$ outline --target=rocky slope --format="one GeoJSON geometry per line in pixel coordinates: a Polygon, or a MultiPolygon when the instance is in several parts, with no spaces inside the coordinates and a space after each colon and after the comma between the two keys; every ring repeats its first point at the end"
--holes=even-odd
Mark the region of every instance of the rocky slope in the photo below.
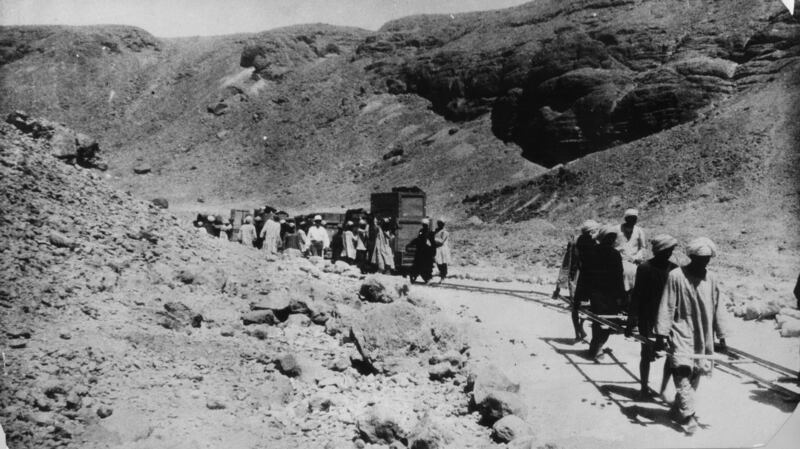
{"type": "Polygon", "coordinates": [[[463,124],[450,123],[430,110],[430,102],[417,96],[376,93],[367,80],[363,62],[353,60],[354,49],[369,34],[362,30],[310,24],[245,36],[156,40],[140,30],[128,29],[35,27],[30,29],[4,28],[2,41],[15,43],[0,70],[1,109],[22,109],[54,119],[97,137],[108,157],[110,172],[119,186],[145,197],[167,194],[170,203],[188,210],[226,208],[268,203],[293,210],[325,209],[368,205],[368,192],[387,190],[396,185],[417,185],[431,192],[433,204],[458,203],[453,191],[479,193],[485,186],[500,186],[504,179],[522,179],[541,172],[541,168],[522,159],[519,148],[503,144],[491,135],[489,119],[463,124]],[[131,34],[158,45],[123,45],[122,38],[131,34]],[[106,33],[118,35],[120,42],[107,42],[106,33]],[[51,48],[47,51],[19,50],[27,48],[51,48]]]}
{"type": "Polygon", "coordinates": [[[460,199],[542,173],[542,167],[571,160],[714,114],[719,105],[770,84],[776,74],[790,71],[797,51],[797,24],[776,0],[689,2],[678,5],[652,0],[579,0],[568,2],[538,1],[503,10],[467,14],[411,17],[390,22],[377,32],[323,25],[302,25],[250,35],[159,40],[133,27],[9,27],[1,29],[0,110],[25,109],[99,138],[116,185],[146,198],[165,193],[178,209],[216,211],[265,203],[297,211],[367,205],[367,193],[400,185],[417,185],[430,192],[434,213],[447,209],[461,214],[460,199]]]}
{"type": "Polygon", "coordinates": [[[718,102],[760,82],[787,63],[787,59],[796,54],[797,32],[794,22],[778,1],[675,2],[619,0],[561,2],[556,0],[534,2],[507,10],[453,16],[413,17],[390,22],[358,48],[358,55],[371,61],[368,69],[375,83],[392,92],[413,92],[431,100],[436,111],[455,121],[467,121],[490,112],[493,132],[501,139],[519,144],[529,160],[548,166],[646,136],[692,120],[715,107],[718,102]]]}
{"type": "Polygon", "coordinates": [[[365,443],[417,447],[479,447],[491,443],[483,415],[501,419],[513,409],[495,409],[504,402],[471,401],[476,393],[490,398],[494,388],[507,388],[493,380],[490,388],[478,365],[470,365],[461,327],[448,323],[428,301],[419,300],[404,282],[381,276],[366,279],[354,268],[291,255],[273,256],[183,229],[178,219],[153,204],[139,201],[106,185],[98,171],[56,160],[49,136],[31,137],[6,124],[0,125],[0,179],[3,232],[0,242],[2,285],[0,292],[0,348],[3,354],[0,395],[0,418],[10,447],[197,447],[201,445],[292,447],[363,447],[365,443]]]}

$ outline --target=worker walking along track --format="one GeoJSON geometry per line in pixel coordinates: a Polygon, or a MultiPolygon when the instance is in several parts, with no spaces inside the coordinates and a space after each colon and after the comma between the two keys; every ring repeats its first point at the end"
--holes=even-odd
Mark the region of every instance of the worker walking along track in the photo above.
{"type": "MultiPolygon", "coordinates": [[[[705,357],[713,360],[722,371],[735,376],[747,378],[754,382],[779,394],[787,400],[792,401],[800,401],[800,385],[798,385],[799,372],[762,358],[739,349],[728,346],[725,350],[716,354],[705,357]]],[[[546,307],[554,309],[564,313],[570,313],[570,298],[559,295],[558,299],[553,299],[550,294],[533,290],[508,289],[448,283],[429,284],[432,288],[441,288],[481,293],[506,295],[538,303],[546,307]]],[[[624,333],[624,327],[617,323],[625,316],[614,316],[596,315],[583,306],[578,312],[583,318],[610,330],[615,333],[624,333]]],[[[653,340],[636,335],[629,337],[641,343],[650,344],[656,344],[653,340]]]]}

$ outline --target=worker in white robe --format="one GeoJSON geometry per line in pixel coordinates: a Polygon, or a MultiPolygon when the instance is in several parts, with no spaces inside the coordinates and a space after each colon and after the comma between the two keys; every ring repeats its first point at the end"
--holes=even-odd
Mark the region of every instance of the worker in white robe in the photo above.
{"type": "Polygon", "coordinates": [[[690,242],[685,250],[691,261],[688,265],[670,270],[661,298],[654,332],[657,338],[656,349],[667,349],[676,391],[676,395],[672,410],[673,417],[687,434],[693,434],[699,426],[695,413],[695,397],[701,376],[710,374],[714,362],[708,357],[714,354],[714,338],[719,338],[721,351],[726,351],[727,322],[725,308],[720,299],[719,286],[715,276],[705,268],[716,253],[716,247],[710,239],[702,237],[690,242]]]}
{"type": "Polygon", "coordinates": [[[247,247],[253,247],[255,239],[257,238],[256,229],[253,223],[253,216],[248,216],[244,218],[244,223],[240,229],[238,238],[239,242],[247,247]]]}
{"type": "Polygon", "coordinates": [[[278,216],[272,215],[266,219],[266,221],[261,231],[260,237],[263,239],[263,244],[262,249],[269,253],[277,253],[281,243],[281,227],[278,216]]]}
{"type": "Polygon", "coordinates": [[[438,269],[441,283],[447,276],[448,270],[448,265],[452,263],[449,233],[445,228],[445,222],[444,218],[440,218],[437,222],[437,226],[434,232],[434,241],[436,249],[434,261],[438,269]]]}
{"type": "Polygon", "coordinates": [[[623,266],[624,284],[626,292],[630,292],[633,288],[635,280],[637,266],[645,260],[647,243],[644,232],[641,227],[637,225],[639,213],[637,209],[626,209],[624,216],[624,223],[620,224],[617,240],[614,247],[620,252],[623,262],[623,266]]]}

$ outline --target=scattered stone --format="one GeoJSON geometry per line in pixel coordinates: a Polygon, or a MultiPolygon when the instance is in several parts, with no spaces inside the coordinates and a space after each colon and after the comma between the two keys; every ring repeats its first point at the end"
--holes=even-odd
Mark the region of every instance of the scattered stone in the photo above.
{"type": "Polygon", "coordinates": [[[150,173],[152,170],[151,166],[146,164],[140,164],[142,165],[138,165],[133,168],[133,172],[136,174],[141,175],[150,173]]]}
{"type": "Polygon", "coordinates": [[[359,434],[365,442],[380,444],[390,444],[395,441],[402,441],[407,439],[413,424],[413,411],[407,410],[400,404],[392,404],[388,403],[377,403],[366,409],[361,415],[357,417],[356,423],[359,434]]]}
{"type": "Polygon", "coordinates": [[[449,428],[437,419],[426,414],[418,423],[414,428],[409,439],[409,449],[443,449],[449,447],[453,439],[453,435],[445,429],[449,428]]]}
{"type": "Polygon", "coordinates": [[[274,360],[277,369],[283,374],[289,377],[297,377],[302,374],[302,370],[296,359],[292,354],[286,354],[281,356],[274,360]]]}
{"type": "Polygon", "coordinates": [[[168,209],[169,205],[168,200],[164,198],[155,198],[151,200],[152,204],[162,209],[168,209]]]}
{"type": "Polygon", "coordinates": [[[68,340],[72,339],[71,338],[71,335],[68,333],[64,332],[59,335],[61,339],[68,340]]]}
{"type": "Polygon", "coordinates": [[[527,436],[531,434],[531,428],[526,422],[517,416],[513,415],[508,415],[495,422],[492,428],[492,436],[497,442],[507,443],[524,436],[527,436]]]}
{"type": "Polygon", "coordinates": [[[499,390],[490,390],[483,398],[480,402],[476,402],[477,407],[484,418],[491,420],[498,420],[508,415],[516,415],[520,417],[527,417],[527,408],[525,404],[517,393],[499,390]]]}
{"type": "Polygon", "coordinates": [[[113,411],[111,408],[107,407],[99,407],[96,412],[98,416],[102,419],[106,418],[112,415],[113,411]]]}
{"type": "Polygon", "coordinates": [[[401,296],[407,296],[409,291],[409,287],[407,283],[382,275],[371,275],[365,279],[359,291],[362,298],[369,302],[390,303],[399,300],[401,296]]]}
{"type": "Polygon", "coordinates": [[[243,314],[241,319],[244,325],[259,324],[266,324],[273,325],[278,323],[279,321],[271,310],[256,310],[243,314]]]}
{"type": "Polygon", "coordinates": [[[338,357],[331,362],[327,367],[333,371],[340,372],[345,371],[352,366],[349,357],[338,357]]]}
{"type": "Polygon", "coordinates": [[[208,398],[206,402],[206,407],[211,410],[219,410],[227,408],[226,404],[225,403],[222,399],[218,398],[208,398]]]}
{"type": "Polygon", "coordinates": [[[49,240],[51,244],[57,247],[62,248],[73,248],[77,245],[73,240],[60,233],[56,231],[51,231],[49,235],[49,240]]]}
{"type": "Polygon", "coordinates": [[[291,314],[288,318],[283,324],[283,326],[288,327],[307,327],[312,325],[311,319],[305,315],[297,314],[291,314]]]}
{"type": "Polygon", "coordinates": [[[156,312],[164,318],[159,323],[165,328],[173,330],[177,330],[187,325],[198,329],[202,324],[203,319],[202,315],[196,313],[186,305],[180,302],[168,302],[163,305],[164,311],[156,312]]]}
{"type": "Polygon", "coordinates": [[[439,363],[432,366],[428,369],[430,380],[440,381],[445,380],[454,377],[456,373],[453,368],[449,363],[439,363]]]}

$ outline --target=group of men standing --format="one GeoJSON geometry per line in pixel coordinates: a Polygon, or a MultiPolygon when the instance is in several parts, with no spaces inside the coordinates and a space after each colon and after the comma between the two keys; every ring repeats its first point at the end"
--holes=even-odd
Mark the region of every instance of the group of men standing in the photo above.
{"type": "MultiPolygon", "coordinates": [[[[323,257],[326,251],[330,250],[332,262],[341,261],[357,266],[363,272],[393,273],[396,269],[395,256],[395,227],[391,218],[365,217],[356,222],[348,221],[339,226],[331,238],[321,215],[315,215],[310,226],[303,221],[298,223],[293,219],[286,220],[274,213],[266,212],[263,217],[246,216],[235,240],[246,246],[258,247],[264,251],[272,253],[294,249],[305,255],[323,257]]],[[[419,276],[426,283],[432,278],[433,266],[437,266],[441,280],[445,279],[451,258],[449,233],[445,228],[444,219],[439,219],[435,230],[430,230],[430,219],[421,220],[421,227],[416,238],[410,242],[405,250],[414,249],[414,261],[409,274],[413,283],[419,276]]],[[[212,229],[219,232],[218,238],[228,240],[232,227],[231,223],[219,221],[212,229]]],[[[205,232],[208,228],[198,221],[194,225],[205,232]]],[[[214,223],[214,216],[208,216],[209,223],[214,223]]]]}
{"type": "MultiPolygon", "coordinates": [[[[646,242],[644,232],[638,224],[638,210],[627,209],[623,224],[603,226],[591,219],[583,223],[580,235],[571,247],[572,262],[569,275],[573,282],[577,279],[572,298],[572,317],[576,341],[585,341],[586,334],[579,319],[579,310],[586,301],[592,314],[619,321],[626,312],[625,333],[631,337],[637,329],[642,343],[640,367],[640,399],[653,398],[648,383],[651,363],[662,353],[667,353],[664,372],[665,378],[672,377],[676,388],[676,395],[670,415],[687,433],[692,434],[698,429],[694,400],[700,377],[711,372],[715,337],[720,341],[720,350],[725,351],[726,325],[724,308],[720,301],[719,287],[715,277],[706,268],[718,250],[710,239],[702,237],[690,241],[684,250],[691,262],[681,268],[670,260],[678,241],[670,235],[660,234],[651,240],[652,258],[645,260],[646,242]]],[[[612,332],[610,328],[593,320],[588,356],[598,362],[604,358],[603,346],[612,332]]]]}

